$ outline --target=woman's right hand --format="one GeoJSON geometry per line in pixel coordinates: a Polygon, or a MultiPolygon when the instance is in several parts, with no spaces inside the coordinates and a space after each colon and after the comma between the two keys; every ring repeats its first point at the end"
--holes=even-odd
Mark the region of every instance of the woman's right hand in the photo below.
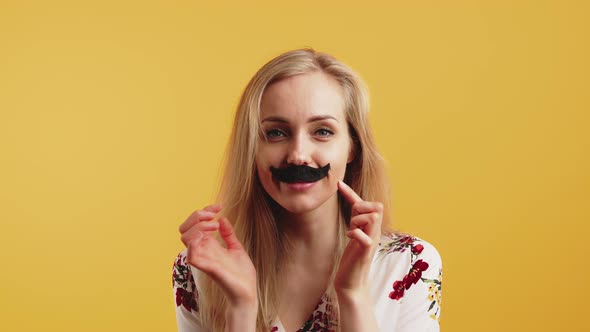
{"type": "Polygon", "coordinates": [[[223,217],[216,221],[214,216],[221,211],[221,206],[217,204],[206,207],[204,209],[193,212],[179,228],[181,234],[181,240],[187,248],[187,258],[189,263],[205,273],[218,284],[226,296],[233,312],[225,313],[230,316],[236,312],[244,312],[244,309],[257,310],[257,293],[256,270],[248,254],[235,235],[233,227],[227,218],[223,217]],[[219,231],[225,246],[213,236],[214,231],[219,231]]]}

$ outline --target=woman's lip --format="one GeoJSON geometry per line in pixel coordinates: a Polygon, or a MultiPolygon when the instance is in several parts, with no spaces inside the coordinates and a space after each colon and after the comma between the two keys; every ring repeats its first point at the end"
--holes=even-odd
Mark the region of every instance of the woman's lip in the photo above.
{"type": "Polygon", "coordinates": [[[312,187],[317,183],[315,182],[297,182],[295,183],[285,183],[289,189],[296,191],[303,191],[307,190],[312,187]]]}

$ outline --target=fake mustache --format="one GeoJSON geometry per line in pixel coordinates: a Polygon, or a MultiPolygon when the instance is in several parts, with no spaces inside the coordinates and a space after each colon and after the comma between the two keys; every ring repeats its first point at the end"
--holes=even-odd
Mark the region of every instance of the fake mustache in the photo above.
{"type": "Polygon", "coordinates": [[[311,167],[306,165],[293,165],[283,168],[275,168],[271,166],[270,170],[273,176],[282,182],[288,183],[305,182],[315,182],[327,176],[330,169],[330,164],[327,164],[326,166],[318,168],[311,167]]]}

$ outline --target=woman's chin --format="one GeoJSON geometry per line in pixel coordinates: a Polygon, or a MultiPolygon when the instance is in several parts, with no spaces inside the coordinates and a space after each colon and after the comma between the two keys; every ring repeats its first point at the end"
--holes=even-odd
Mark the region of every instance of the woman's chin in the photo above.
{"type": "Polygon", "coordinates": [[[299,197],[293,197],[293,195],[288,196],[284,199],[274,200],[285,210],[289,213],[295,215],[302,215],[307,213],[312,212],[323,206],[333,195],[327,195],[324,197],[318,197],[314,195],[299,195],[299,197]]]}
{"type": "Polygon", "coordinates": [[[307,213],[312,211],[318,208],[321,204],[304,200],[296,200],[292,199],[287,202],[278,202],[284,210],[291,214],[298,215],[307,213]]]}

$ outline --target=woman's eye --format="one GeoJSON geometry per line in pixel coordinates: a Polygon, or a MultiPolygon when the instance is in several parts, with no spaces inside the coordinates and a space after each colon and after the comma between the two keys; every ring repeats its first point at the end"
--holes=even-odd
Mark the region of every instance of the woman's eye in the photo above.
{"type": "Polygon", "coordinates": [[[326,137],[330,136],[334,134],[333,131],[330,130],[325,128],[321,128],[316,131],[316,134],[320,136],[326,137]]]}
{"type": "Polygon", "coordinates": [[[267,138],[279,138],[285,136],[285,133],[277,129],[273,129],[265,132],[265,134],[267,138]]]}

